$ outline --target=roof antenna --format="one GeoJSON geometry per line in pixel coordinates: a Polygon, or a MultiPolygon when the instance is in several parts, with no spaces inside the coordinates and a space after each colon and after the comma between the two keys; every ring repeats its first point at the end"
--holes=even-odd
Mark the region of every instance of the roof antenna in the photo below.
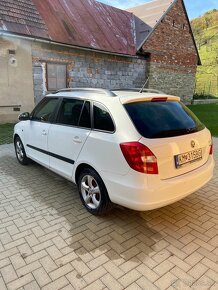
{"type": "Polygon", "coordinates": [[[139,92],[140,93],[142,93],[149,79],[149,78],[148,76],[144,84],[139,92]]]}

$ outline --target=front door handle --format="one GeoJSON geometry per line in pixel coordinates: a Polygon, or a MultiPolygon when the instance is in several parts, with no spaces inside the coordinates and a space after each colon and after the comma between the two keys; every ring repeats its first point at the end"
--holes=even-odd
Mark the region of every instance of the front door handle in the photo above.
{"type": "Polygon", "coordinates": [[[78,137],[80,136],[75,136],[73,139],[74,142],[77,143],[82,143],[82,140],[78,137]]]}
{"type": "Polygon", "coordinates": [[[47,134],[47,133],[44,129],[42,132],[42,135],[46,136],[47,134]]]}

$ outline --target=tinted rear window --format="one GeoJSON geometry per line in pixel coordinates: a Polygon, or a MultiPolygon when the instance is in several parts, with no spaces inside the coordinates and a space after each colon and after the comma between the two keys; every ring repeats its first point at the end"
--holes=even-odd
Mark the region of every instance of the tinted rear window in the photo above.
{"type": "Polygon", "coordinates": [[[163,138],[176,136],[188,134],[199,131],[205,128],[205,127],[194,114],[193,112],[188,109],[185,105],[180,102],[138,102],[124,105],[130,117],[139,133],[144,137],[149,138],[163,138]]]}
{"type": "Polygon", "coordinates": [[[68,125],[74,126],[78,126],[78,124],[83,106],[84,102],[85,101],[74,99],[64,99],[62,103],[61,108],[59,114],[58,123],[68,125]]]}

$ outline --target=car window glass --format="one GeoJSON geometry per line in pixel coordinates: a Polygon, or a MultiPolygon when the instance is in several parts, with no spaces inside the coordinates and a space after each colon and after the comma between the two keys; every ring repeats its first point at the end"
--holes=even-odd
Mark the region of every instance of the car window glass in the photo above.
{"type": "Polygon", "coordinates": [[[83,108],[80,119],[79,124],[80,127],[89,128],[91,128],[91,124],[90,109],[90,102],[86,101],[83,108]]]}
{"type": "Polygon", "coordinates": [[[32,116],[31,119],[32,120],[44,122],[51,122],[53,115],[54,112],[59,101],[58,98],[46,98],[43,102],[38,105],[34,111],[32,116]]]}
{"type": "Polygon", "coordinates": [[[62,103],[59,115],[58,122],[58,123],[68,125],[74,126],[78,126],[79,121],[81,113],[83,107],[84,101],[80,100],[72,99],[64,99],[62,103]]]}
{"type": "Polygon", "coordinates": [[[94,129],[101,130],[105,131],[114,132],[115,129],[114,126],[112,119],[109,113],[105,107],[99,104],[94,103],[94,129]]]}
{"type": "Polygon", "coordinates": [[[131,119],[139,133],[144,137],[149,138],[162,138],[173,137],[192,133],[200,131],[204,129],[204,126],[199,120],[186,106],[179,102],[149,102],[138,102],[126,104],[124,105],[131,119]]]}

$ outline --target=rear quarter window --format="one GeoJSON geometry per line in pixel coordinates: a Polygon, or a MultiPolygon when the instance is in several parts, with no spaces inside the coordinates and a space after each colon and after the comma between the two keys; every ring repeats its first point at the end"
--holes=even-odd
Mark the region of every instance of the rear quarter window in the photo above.
{"type": "Polygon", "coordinates": [[[138,102],[134,103],[126,104],[124,106],[128,114],[135,126],[139,133],[144,137],[152,139],[153,138],[164,138],[183,135],[203,130],[205,127],[195,115],[192,111],[188,109],[185,105],[180,102],[148,102],[138,102]]]}
{"type": "Polygon", "coordinates": [[[109,132],[113,132],[115,131],[115,127],[112,119],[110,114],[106,108],[102,105],[97,103],[94,103],[93,110],[94,128],[96,130],[104,131],[109,132]]]}

